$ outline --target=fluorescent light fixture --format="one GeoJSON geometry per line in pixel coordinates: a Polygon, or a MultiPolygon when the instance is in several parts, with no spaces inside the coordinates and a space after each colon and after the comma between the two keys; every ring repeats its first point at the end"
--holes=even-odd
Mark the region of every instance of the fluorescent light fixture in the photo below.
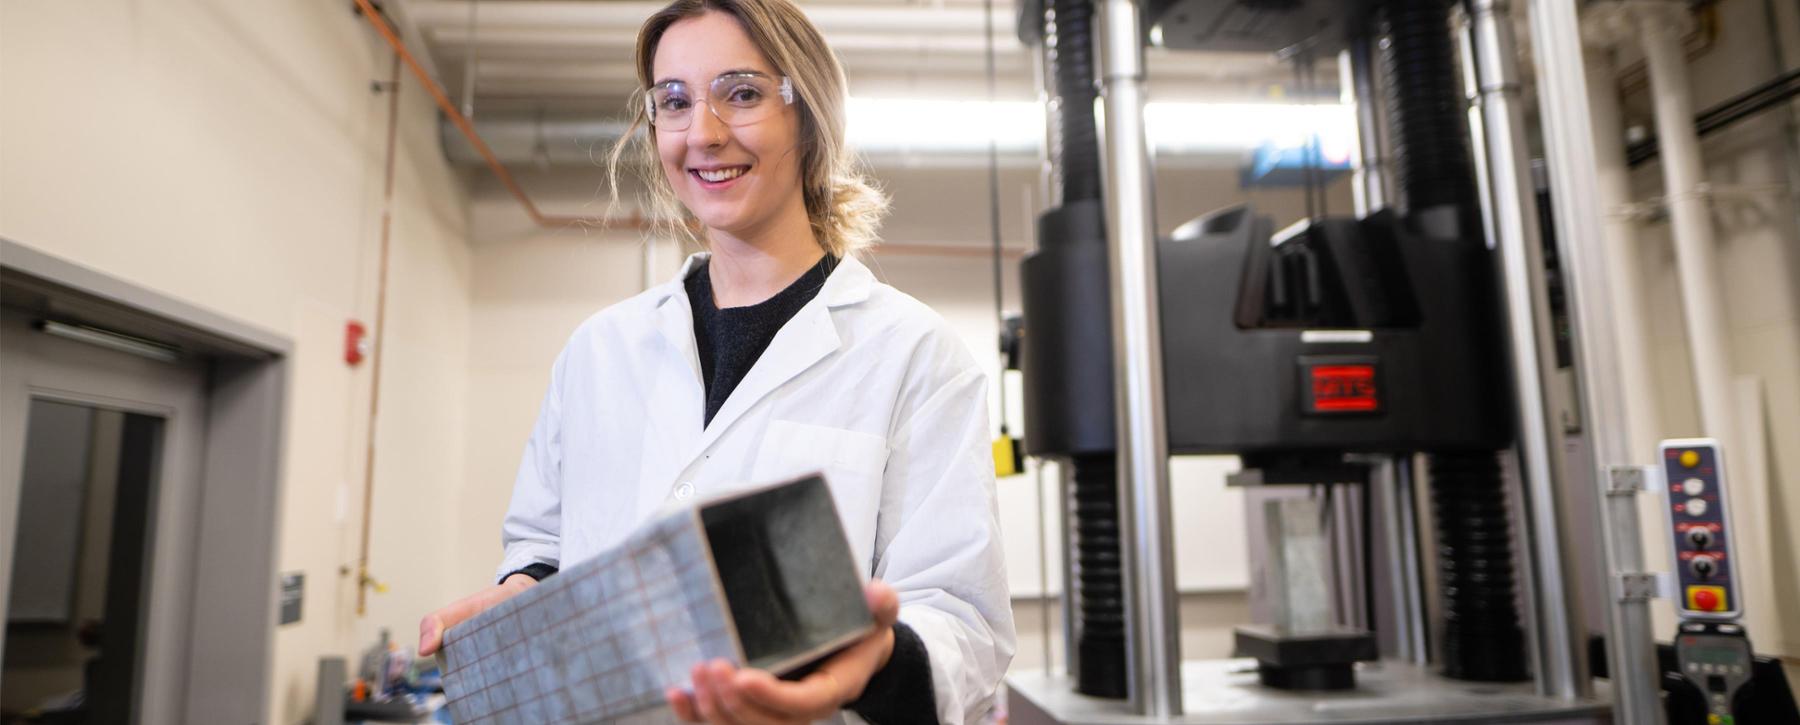
{"type": "Polygon", "coordinates": [[[992,102],[972,100],[878,99],[851,97],[847,109],[847,133],[850,145],[862,152],[986,152],[990,136],[995,139],[1001,153],[1035,153],[1045,129],[1044,109],[1041,104],[1019,101],[992,102]]]}
{"type": "MultiPolygon", "coordinates": [[[[851,146],[866,153],[949,152],[985,152],[991,134],[1002,153],[1036,153],[1045,133],[1045,105],[1029,101],[1006,101],[850,98],[847,106],[847,130],[851,146]]],[[[1300,147],[1316,134],[1324,160],[1348,160],[1356,136],[1353,109],[1339,104],[1151,102],[1145,110],[1146,134],[1158,154],[1240,154],[1263,146],[1300,147]]]]}
{"type": "Polygon", "coordinates": [[[1246,151],[1269,145],[1281,148],[1298,148],[1316,136],[1323,159],[1327,161],[1348,161],[1353,145],[1356,131],[1353,108],[1339,104],[1210,103],[1148,103],[1145,110],[1146,133],[1157,152],[1177,154],[1246,151]]]}
{"type": "Polygon", "coordinates": [[[40,320],[35,327],[47,334],[164,362],[176,362],[181,355],[178,348],[109,331],[84,325],[63,323],[49,320],[40,320]]]}

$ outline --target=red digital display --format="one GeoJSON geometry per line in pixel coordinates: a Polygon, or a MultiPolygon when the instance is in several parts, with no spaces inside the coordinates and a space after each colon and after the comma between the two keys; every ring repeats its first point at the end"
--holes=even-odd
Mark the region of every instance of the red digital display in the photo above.
{"type": "Polygon", "coordinates": [[[1379,396],[1377,387],[1375,366],[1370,364],[1354,364],[1350,365],[1315,365],[1310,368],[1311,410],[1319,412],[1371,412],[1379,410],[1379,396]]]}

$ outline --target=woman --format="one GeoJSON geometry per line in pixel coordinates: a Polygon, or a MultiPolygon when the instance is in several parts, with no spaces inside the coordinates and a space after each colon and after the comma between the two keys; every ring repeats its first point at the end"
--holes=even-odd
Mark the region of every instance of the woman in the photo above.
{"type": "MultiPolygon", "coordinates": [[[[854,254],[872,241],[885,200],[858,176],[844,144],[845,76],[820,34],[790,0],[679,0],[650,18],[640,32],[635,61],[644,96],[633,130],[648,124],[647,144],[660,172],[645,174],[655,198],[699,228],[709,254],[693,255],[675,280],[605,309],[578,328],[559,357],[504,520],[501,583],[427,616],[421,623],[421,654],[436,652],[444,629],[615,543],[663,507],[808,472],[825,472],[856,559],[868,567],[867,599],[878,620],[877,633],[844,650],[798,682],[718,661],[694,665],[691,688],[666,692],[671,709],[688,722],[809,723],[847,710],[875,722],[973,722],[983,717],[1012,654],[1014,634],[995,515],[985,376],[935,312],[874,278],[854,254]]],[[[628,135],[612,155],[615,174],[628,135]]]]}

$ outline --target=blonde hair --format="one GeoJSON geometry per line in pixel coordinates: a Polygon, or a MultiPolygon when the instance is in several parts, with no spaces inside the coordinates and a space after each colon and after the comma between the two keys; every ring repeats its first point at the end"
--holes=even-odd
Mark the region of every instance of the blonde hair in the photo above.
{"type": "Polygon", "coordinates": [[[876,243],[880,221],[889,206],[886,197],[864,176],[845,142],[847,83],[842,67],[818,30],[791,0],[677,0],[651,16],[640,29],[634,58],[640,87],[630,101],[631,124],[609,154],[608,172],[614,203],[618,198],[618,174],[624,154],[634,145],[640,149],[641,175],[649,191],[653,231],[703,244],[690,213],[681,205],[656,159],[656,134],[651,131],[643,98],[653,81],[653,59],[663,34],[678,21],[718,10],[735,18],[755,45],[776,68],[793,82],[800,119],[801,156],[800,171],[804,203],[815,239],[826,252],[841,258],[852,255],[876,243]]]}

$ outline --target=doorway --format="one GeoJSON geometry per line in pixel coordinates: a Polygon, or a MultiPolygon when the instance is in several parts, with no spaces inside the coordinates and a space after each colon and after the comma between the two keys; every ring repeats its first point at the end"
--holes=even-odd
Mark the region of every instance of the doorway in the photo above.
{"type": "Polygon", "coordinates": [[[0,310],[0,434],[25,443],[16,468],[8,467],[0,492],[16,504],[0,515],[0,530],[11,530],[0,571],[9,571],[4,638],[0,638],[0,708],[25,722],[138,723],[140,714],[181,713],[183,648],[190,622],[181,613],[193,605],[195,510],[206,413],[206,368],[203,361],[185,358],[155,359],[45,332],[42,318],[14,309],[0,310]]]}
{"type": "Polygon", "coordinates": [[[260,723],[267,715],[270,656],[274,631],[276,510],[286,340],[0,238],[0,622],[0,708],[8,722],[170,724],[197,722],[260,723]]]}
{"type": "Polygon", "coordinates": [[[31,400],[26,413],[26,446],[13,551],[12,576],[22,585],[13,587],[8,600],[3,668],[0,672],[0,709],[8,723],[126,723],[136,694],[144,607],[142,587],[149,540],[149,514],[155,495],[157,466],[166,418],[39,396],[31,400]]]}

